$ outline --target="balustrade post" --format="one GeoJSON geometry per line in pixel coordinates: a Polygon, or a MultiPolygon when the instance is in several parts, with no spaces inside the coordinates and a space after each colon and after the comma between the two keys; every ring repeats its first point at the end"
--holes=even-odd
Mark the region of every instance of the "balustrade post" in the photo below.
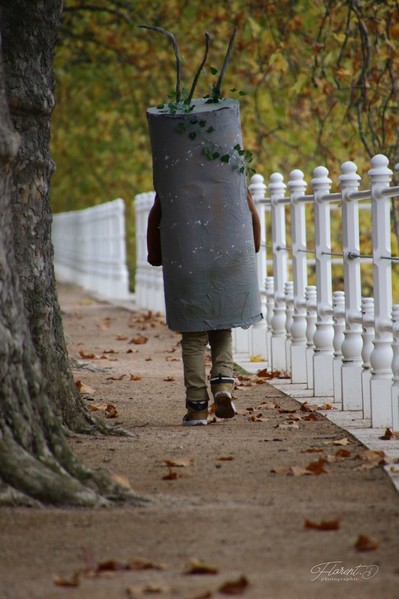
{"type": "Polygon", "coordinates": [[[305,205],[298,201],[305,193],[307,185],[304,179],[304,173],[298,169],[291,171],[288,186],[290,192],[291,208],[292,265],[294,305],[293,322],[291,328],[291,349],[290,358],[292,383],[306,383],[306,313],[305,291],[307,284],[306,224],[305,205]]]}
{"type": "Polygon", "coordinates": [[[271,206],[272,224],[273,271],[274,275],[274,303],[273,314],[271,322],[272,330],[271,345],[272,367],[272,371],[286,371],[287,367],[286,363],[285,348],[285,322],[286,318],[285,311],[285,302],[284,285],[287,278],[287,258],[286,241],[285,208],[284,204],[278,201],[284,197],[286,186],[283,181],[283,176],[279,173],[272,173],[269,186],[271,206]]]}
{"type": "Polygon", "coordinates": [[[321,166],[315,169],[313,173],[312,186],[314,191],[316,258],[317,315],[316,330],[314,335],[313,392],[314,396],[333,397],[333,342],[334,332],[333,328],[331,253],[330,208],[330,203],[321,198],[330,192],[331,181],[328,176],[328,171],[325,167],[321,166]]]}
{"type": "Polygon", "coordinates": [[[345,320],[345,293],[341,291],[335,291],[333,294],[333,310],[334,308],[333,321],[334,336],[333,343],[334,352],[333,363],[333,378],[334,398],[334,402],[340,403],[342,400],[342,381],[341,377],[342,363],[342,354],[341,347],[344,340],[345,320]]]}
{"type": "Polygon", "coordinates": [[[266,292],[263,284],[267,273],[266,229],[266,202],[265,197],[266,187],[263,176],[259,174],[254,174],[251,179],[251,183],[249,189],[255,204],[260,219],[261,237],[261,248],[257,255],[257,272],[260,289],[261,311],[264,317],[264,319],[252,326],[250,330],[252,351],[253,355],[261,356],[267,361],[267,339],[266,341],[267,326],[265,318],[266,315],[266,292]]]}
{"type": "Polygon", "coordinates": [[[393,431],[399,431],[399,304],[395,304],[392,308],[393,336],[393,341],[392,348],[393,350],[392,367],[393,378],[392,383],[392,393],[391,397],[392,401],[392,427],[393,431]]]}
{"type": "Polygon", "coordinates": [[[362,353],[363,366],[362,375],[362,386],[363,408],[363,417],[368,419],[371,417],[370,394],[371,367],[370,362],[370,357],[373,347],[373,342],[375,333],[374,328],[374,298],[362,298],[362,302],[361,306],[363,318],[362,321],[362,342],[363,340],[362,353]]]}
{"type": "Polygon", "coordinates": [[[307,286],[305,290],[306,308],[306,352],[306,379],[308,389],[313,389],[313,363],[314,347],[313,338],[316,330],[317,312],[317,295],[316,286],[307,286]]]}
{"type": "Polygon", "coordinates": [[[389,187],[393,172],[388,167],[388,158],[379,154],[372,158],[371,163],[372,167],[368,173],[371,181],[372,205],[373,276],[375,305],[375,332],[374,347],[370,355],[371,371],[370,393],[371,405],[371,427],[392,427],[392,402],[391,398],[392,376],[392,323],[391,319],[392,301],[391,252],[390,227],[390,198],[380,192],[389,187]]]}
{"type": "Polygon", "coordinates": [[[351,198],[351,194],[358,191],[360,176],[356,173],[357,167],[353,162],[348,161],[341,165],[341,174],[339,178],[341,184],[342,202],[342,232],[344,263],[345,309],[345,323],[344,338],[341,349],[342,353],[342,369],[341,373],[342,387],[342,410],[362,410],[362,345],[361,284],[360,261],[359,228],[359,214],[358,201],[351,198]]]}
{"type": "Polygon", "coordinates": [[[272,318],[273,314],[274,304],[274,277],[270,276],[271,277],[266,277],[265,282],[266,304],[266,319],[267,329],[266,333],[267,351],[267,366],[269,370],[272,370],[271,347],[272,328],[271,323],[272,318]]]}
{"type": "Polygon", "coordinates": [[[284,288],[285,293],[286,313],[286,320],[285,324],[286,336],[285,346],[286,352],[286,370],[291,373],[291,328],[293,323],[294,303],[294,298],[293,291],[294,287],[292,281],[286,281],[284,288]]]}

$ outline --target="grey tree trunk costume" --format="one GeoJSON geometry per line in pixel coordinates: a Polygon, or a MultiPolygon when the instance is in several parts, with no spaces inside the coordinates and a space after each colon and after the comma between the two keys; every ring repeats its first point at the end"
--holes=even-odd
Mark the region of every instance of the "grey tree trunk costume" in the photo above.
{"type": "MultiPolygon", "coordinates": [[[[259,221],[248,192],[240,155],[236,148],[241,148],[242,143],[238,101],[224,99],[210,103],[202,99],[192,101],[190,111],[178,110],[172,114],[168,108],[149,108],[147,112],[152,150],[154,187],[158,196],[150,215],[147,235],[150,264],[163,265],[163,273],[167,323],[170,328],[183,334],[182,342],[187,406],[191,415],[197,410],[203,414],[207,411],[208,394],[206,383],[203,351],[207,341],[211,344],[213,364],[211,375],[211,389],[215,399],[217,417],[232,417],[235,412],[231,397],[234,384],[231,339],[231,327],[248,327],[262,318],[256,267],[255,244],[259,245],[259,221]],[[254,243],[254,223],[257,229],[254,243]]],[[[204,416],[199,423],[207,424],[204,416]]],[[[194,418],[184,423],[194,423],[194,418]]]]}

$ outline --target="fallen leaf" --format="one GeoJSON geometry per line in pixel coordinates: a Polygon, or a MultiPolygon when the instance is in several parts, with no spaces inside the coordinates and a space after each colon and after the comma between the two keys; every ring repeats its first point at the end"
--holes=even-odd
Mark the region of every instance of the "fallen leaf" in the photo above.
{"type": "Polygon", "coordinates": [[[111,479],[117,484],[125,488],[129,488],[130,490],[131,486],[128,477],[122,474],[116,473],[112,473],[111,475],[111,479]]]}
{"type": "Polygon", "coordinates": [[[289,429],[299,429],[299,425],[297,423],[293,422],[291,423],[282,423],[275,426],[274,428],[289,429]]]}
{"type": "Polygon", "coordinates": [[[253,356],[250,356],[249,359],[250,362],[264,362],[265,360],[263,356],[261,355],[257,355],[253,356]]]}
{"type": "Polygon", "coordinates": [[[141,345],[147,343],[148,339],[149,338],[143,335],[140,335],[136,337],[131,339],[129,342],[129,344],[141,345]]]}
{"type": "Polygon", "coordinates": [[[76,387],[77,387],[80,393],[85,394],[94,394],[95,392],[96,391],[92,388],[86,385],[79,380],[78,379],[75,383],[76,387]]]}
{"type": "Polygon", "coordinates": [[[307,415],[308,416],[303,417],[303,420],[308,421],[315,421],[319,420],[319,418],[317,414],[313,412],[312,412],[307,415]]]}
{"type": "Polygon", "coordinates": [[[100,359],[98,358],[100,357],[93,353],[88,353],[83,350],[81,350],[80,352],[79,350],[79,355],[84,359],[100,359]]]}
{"type": "Polygon", "coordinates": [[[325,459],[324,459],[320,457],[319,460],[311,462],[306,466],[306,470],[310,471],[311,473],[315,475],[319,475],[323,473],[327,473],[327,471],[324,467],[326,462],[325,459]]]}
{"type": "Polygon", "coordinates": [[[142,377],[135,375],[130,373],[129,376],[129,380],[131,381],[135,381],[142,380],[142,377]]]}
{"type": "Polygon", "coordinates": [[[231,461],[235,459],[234,456],[221,456],[214,459],[221,461],[231,461]]]}
{"type": "Polygon", "coordinates": [[[243,594],[246,589],[249,585],[249,583],[246,577],[242,575],[240,578],[234,581],[228,581],[224,583],[219,587],[218,591],[223,594],[230,595],[236,595],[243,594]]]}
{"type": "Polygon", "coordinates": [[[169,470],[168,474],[164,475],[162,478],[162,480],[175,480],[183,476],[182,475],[182,474],[174,471],[169,467],[168,466],[169,470]]]}
{"type": "Polygon", "coordinates": [[[186,458],[181,458],[169,460],[164,460],[165,464],[170,468],[171,467],[186,467],[191,465],[194,463],[194,459],[190,457],[186,458]]]}
{"type": "Polygon", "coordinates": [[[324,403],[317,408],[320,410],[335,410],[336,408],[336,407],[329,403],[324,403]]]}
{"type": "Polygon", "coordinates": [[[150,584],[131,586],[126,589],[126,593],[132,598],[138,597],[144,594],[161,594],[168,591],[168,587],[163,586],[158,584],[154,584],[150,583],[150,584]]]}
{"type": "Polygon", "coordinates": [[[119,334],[119,335],[116,336],[116,340],[127,340],[128,338],[128,336],[119,334]]]}
{"type": "Polygon", "coordinates": [[[172,376],[168,376],[163,379],[166,382],[174,382],[176,379],[172,376]]]}
{"type": "Polygon", "coordinates": [[[298,466],[291,466],[288,473],[291,474],[296,477],[306,475],[311,475],[312,473],[311,471],[306,468],[305,468],[298,466]]]}
{"type": "Polygon", "coordinates": [[[301,450],[301,453],[322,453],[324,452],[324,448],[307,448],[309,449],[301,450]]]}
{"type": "Polygon", "coordinates": [[[280,405],[273,401],[267,400],[269,401],[265,401],[260,404],[259,409],[280,409],[280,405]]]}
{"type": "Polygon", "coordinates": [[[323,520],[319,522],[315,522],[311,520],[306,519],[304,524],[305,528],[309,528],[324,531],[338,530],[340,528],[341,518],[336,518],[332,520],[323,520]]]}
{"type": "Polygon", "coordinates": [[[290,472],[290,468],[283,466],[279,466],[272,469],[271,470],[272,473],[279,474],[287,474],[290,472]]]}
{"type": "Polygon", "coordinates": [[[268,371],[266,368],[261,370],[257,371],[256,376],[261,377],[268,379],[279,378],[282,374],[282,372],[278,370],[272,371],[268,371]]]}
{"type": "Polygon", "coordinates": [[[360,534],[355,544],[355,548],[359,551],[372,551],[378,549],[379,545],[380,545],[379,541],[373,539],[366,535],[362,534],[360,534]]]}
{"type": "Polygon", "coordinates": [[[248,420],[252,422],[265,422],[269,421],[269,419],[265,417],[260,413],[256,415],[254,414],[248,416],[248,420]]]}
{"type": "Polygon", "coordinates": [[[190,599],[211,599],[213,595],[211,591],[204,591],[206,592],[199,594],[201,595],[196,595],[190,599]]]}
{"type": "Polygon", "coordinates": [[[366,449],[359,454],[357,454],[356,458],[360,459],[367,462],[378,465],[386,463],[386,454],[382,451],[378,451],[366,449]]]}
{"type": "Polygon", "coordinates": [[[316,405],[312,405],[305,401],[301,404],[300,409],[302,411],[308,412],[312,412],[318,410],[320,406],[316,405]]]}
{"type": "Polygon", "coordinates": [[[345,458],[350,458],[352,454],[351,453],[349,450],[343,449],[338,449],[335,454],[336,457],[345,458]]]}
{"type": "Polygon", "coordinates": [[[164,563],[154,562],[144,557],[138,557],[131,561],[129,565],[131,570],[149,570],[147,569],[164,570],[166,567],[164,563]]]}
{"type": "Polygon", "coordinates": [[[291,408],[293,409],[285,408],[278,407],[278,412],[282,414],[292,414],[297,412],[298,411],[297,408],[291,408]]]}
{"type": "Polygon", "coordinates": [[[212,565],[206,563],[196,558],[192,558],[186,567],[184,573],[190,575],[198,574],[205,575],[213,575],[218,574],[219,570],[218,568],[212,565]]]}
{"type": "Polygon", "coordinates": [[[112,560],[108,560],[98,563],[96,571],[96,573],[111,572],[115,572],[129,570],[129,565],[119,561],[110,559],[112,560]]]}
{"type": "Polygon", "coordinates": [[[106,354],[113,354],[120,353],[112,349],[106,349],[101,353],[106,354]]]}
{"type": "Polygon", "coordinates": [[[107,404],[106,408],[105,409],[105,416],[108,418],[117,418],[119,415],[119,413],[115,406],[112,404],[107,404]]]}
{"type": "Polygon", "coordinates": [[[106,377],[106,380],[110,380],[119,381],[123,379],[123,378],[127,375],[123,374],[119,376],[114,376],[106,377]]]}
{"type": "Polygon", "coordinates": [[[55,576],[53,577],[53,581],[55,585],[63,587],[75,587],[79,586],[80,582],[80,572],[76,572],[70,579],[62,578],[64,577],[55,576]]]}
{"type": "Polygon", "coordinates": [[[334,440],[332,444],[334,445],[341,446],[345,446],[350,444],[353,442],[348,438],[346,437],[339,440],[334,440]]]}

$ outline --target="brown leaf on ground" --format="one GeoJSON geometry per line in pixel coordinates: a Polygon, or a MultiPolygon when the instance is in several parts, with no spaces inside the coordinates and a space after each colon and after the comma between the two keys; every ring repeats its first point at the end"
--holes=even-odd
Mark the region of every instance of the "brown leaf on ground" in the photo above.
{"type": "Polygon", "coordinates": [[[386,428],[386,429],[383,435],[379,437],[379,439],[384,440],[389,440],[394,439],[398,440],[399,438],[399,432],[395,432],[390,429],[391,428],[386,428]]]}
{"type": "Polygon", "coordinates": [[[238,595],[243,594],[249,585],[248,579],[243,575],[240,578],[234,581],[228,581],[224,583],[219,587],[218,591],[223,594],[230,595],[238,595]]]}
{"type": "Polygon", "coordinates": [[[96,574],[107,572],[118,572],[125,571],[130,569],[128,564],[115,560],[109,559],[111,560],[106,560],[97,564],[96,574]]]}
{"type": "Polygon", "coordinates": [[[164,475],[162,478],[162,480],[175,480],[182,477],[182,474],[174,471],[169,467],[168,467],[169,469],[168,474],[164,475]]]}
{"type": "Polygon", "coordinates": [[[320,457],[319,460],[311,462],[306,466],[306,470],[307,470],[313,474],[318,475],[325,473],[327,473],[327,471],[325,468],[326,460],[320,457]]]}
{"type": "Polygon", "coordinates": [[[53,577],[53,581],[55,585],[63,587],[75,587],[79,586],[80,582],[80,572],[75,572],[72,577],[68,579],[62,577],[56,576],[53,577]]]}
{"type": "Polygon", "coordinates": [[[128,336],[120,334],[119,333],[116,337],[116,340],[120,340],[123,341],[128,339],[128,336]]]}
{"type": "Polygon", "coordinates": [[[93,353],[88,353],[83,350],[81,350],[80,349],[79,354],[83,359],[99,359],[99,356],[93,353]]]}
{"type": "Polygon", "coordinates": [[[301,450],[301,453],[322,453],[324,452],[324,448],[307,448],[309,449],[301,450]]]}
{"type": "Polygon", "coordinates": [[[87,385],[86,385],[79,380],[78,380],[74,383],[81,394],[91,394],[95,393],[95,390],[87,385]]]}
{"type": "Polygon", "coordinates": [[[176,380],[175,377],[171,376],[168,376],[163,379],[166,382],[174,382],[176,380]]]}
{"type": "Polygon", "coordinates": [[[308,421],[315,421],[319,420],[319,418],[317,414],[313,412],[310,412],[308,415],[303,417],[303,420],[308,421]]]}
{"type": "Polygon", "coordinates": [[[352,453],[348,450],[341,448],[343,449],[338,449],[335,454],[336,457],[341,458],[350,458],[352,455],[352,453]]]}
{"type": "Polygon", "coordinates": [[[362,534],[360,534],[355,544],[355,548],[359,551],[372,551],[377,550],[380,544],[378,540],[373,539],[366,535],[362,534]]]}
{"type": "Polygon", "coordinates": [[[310,404],[306,401],[301,404],[300,409],[302,411],[309,412],[313,412],[319,409],[319,406],[310,404]]]}
{"type": "Polygon", "coordinates": [[[106,418],[117,418],[119,415],[119,413],[115,406],[112,404],[107,404],[106,408],[105,409],[105,414],[106,418]]]}
{"type": "Polygon", "coordinates": [[[158,562],[154,562],[144,557],[137,557],[132,560],[129,565],[131,570],[147,570],[151,569],[158,570],[163,570],[167,567],[165,564],[158,562]]]}
{"type": "Polygon", "coordinates": [[[280,378],[281,377],[283,373],[281,371],[277,370],[273,371],[269,371],[265,368],[256,372],[256,376],[268,379],[280,378]]]}
{"type": "Polygon", "coordinates": [[[336,518],[332,520],[323,520],[319,522],[315,522],[311,520],[305,519],[304,525],[306,529],[307,528],[313,529],[321,531],[328,531],[337,530],[340,528],[341,518],[336,518]]]}
{"type": "Polygon", "coordinates": [[[221,461],[231,461],[235,459],[234,456],[220,456],[214,459],[221,461]]]}
{"type": "Polygon", "coordinates": [[[190,575],[198,574],[203,575],[214,575],[219,573],[219,569],[215,566],[206,563],[196,558],[192,558],[187,565],[185,569],[184,573],[190,575]]]}
{"type": "Polygon", "coordinates": [[[280,409],[280,405],[273,401],[269,400],[262,402],[258,408],[261,409],[280,409]]]}
{"type": "Polygon", "coordinates": [[[190,457],[185,457],[187,458],[182,457],[184,458],[180,458],[169,460],[170,459],[164,460],[164,461],[166,465],[170,468],[171,467],[186,467],[194,464],[194,459],[190,457]]]}
{"type": "Polygon", "coordinates": [[[360,459],[368,463],[377,465],[386,463],[386,454],[382,451],[377,451],[367,449],[356,455],[356,459],[360,459]]]}
{"type": "Polygon", "coordinates": [[[121,486],[125,488],[129,488],[130,490],[131,486],[128,477],[122,474],[118,473],[112,473],[111,475],[111,479],[116,483],[121,486]]]}
{"type": "Polygon", "coordinates": [[[142,377],[129,373],[129,380],[132,381],[137,381],[142,380],[142,377]]]}
{"type": "Polygon", "coordinates": [[[282,414],[293,414],[297,412],[299,410],[296,408],[284,408],[278,407],[276,406],[279,413],[282,414]]]}
{"type": "Polygon", "coordinates": [[[305,468],[298,466],[291,466],[289,469],[288,474],[291,474],[296,477],[305,475],[309,475],[313,474],[311,471],[306,468],[305,468]]]}
{"type": "Polygon", "coordinates": [[[214,596],[213,595],[211,591],[206,591],[200,594],[201,595],[196,595],[190,598],[191,599],[210,599],[214,596]]]}
{"type": "Polygon", "coordinates": [[[127,375],[123,374],[119,376],[114,376],[106,377],[106,380],[120,381],[121,380],[127,375]]]}
{"type": "Polygon", "coordinates": [[[269,421],[269,419],[265,417],[260,413],[258,414],[253,414],[247,417],[250,422],[265,422],[269,421]]]}
{"type": "Polygon", "coordinates": [[[130,344],[141,345],[147,343],[148,339],[149,338],[143,335],[140,335],[136,337],[131,339],[128,343],[130,344]]]}
{"type": "Polygon", "coordinates": [[[282,423],[275,426],[274,428],[287,429],[299,429],[299,425],[295,422],[291,422],[287,423],[282,423]]]}
{"type": "Polygon", "coordinates": [[[129,586],[126,590],[127,595],[132,599],[137,598],[144,594],[161,594],[169,591],[169,588],[165,586],[157,584],[149,583],[149,584],[129,586]]]}
{"type": "Polygon", "coordinates": [[[335,440],[331,443],[334,445],[339,446],[346,446],[352,443],[352,441],[347,437],[346,437],[339,440],[335,440]]]}

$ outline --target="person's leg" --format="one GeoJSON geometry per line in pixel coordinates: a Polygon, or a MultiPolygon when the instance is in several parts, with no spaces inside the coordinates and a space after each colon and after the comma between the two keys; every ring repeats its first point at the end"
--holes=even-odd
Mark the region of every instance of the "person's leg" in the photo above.
{"type": "Polygon", "coordinates": [[[207,332],[190,332],[186,333],[182,333],[182,350],[184,381],[186,392],[186,401],[187,413],[182,423],[186,425],[199,424],[206,424],[208,411],[208,395],[206,379],[204,355],[204,349],[208,342],[208,336],[207,332]]]}
{"type": "Polygon", "coordinates": [[[233,369],[234,365],[232,351],[232,337],[231,330],[223,330],[209,331],[208,336],[211,349],[212,364],[211,375],[211,389],[215,402],[215,413],[218,418],[230,418],[234,416],[236,412],[232,399],[234,387],[233,369]]]}

